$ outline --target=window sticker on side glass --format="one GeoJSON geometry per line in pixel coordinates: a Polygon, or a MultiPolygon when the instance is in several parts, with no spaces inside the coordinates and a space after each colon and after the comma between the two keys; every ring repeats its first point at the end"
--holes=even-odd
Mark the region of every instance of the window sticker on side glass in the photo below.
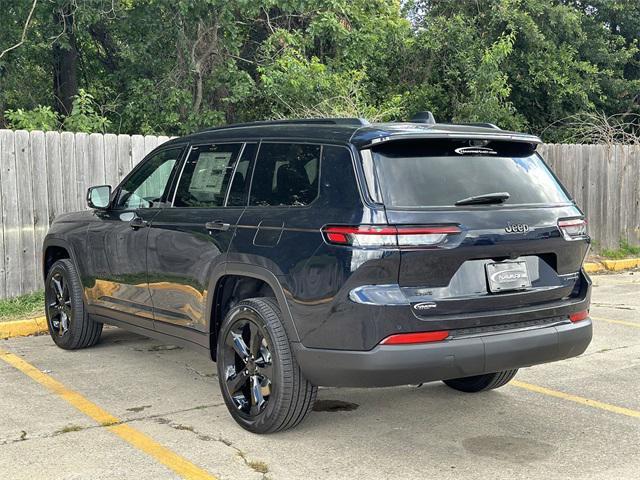
{"type": "Polygon", "coordinates": [[[195,170],[190,183],[189,191],[214,194],[221,194],[223,180],[233,152],[202,152],[199,156],[195,170]]]}

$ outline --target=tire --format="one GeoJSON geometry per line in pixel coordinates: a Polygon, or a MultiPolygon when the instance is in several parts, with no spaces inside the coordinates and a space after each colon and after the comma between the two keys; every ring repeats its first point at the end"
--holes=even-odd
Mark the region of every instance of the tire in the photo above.
{"type": "Polygon", "coordinates": [[[503,386],[513,379],[518,371],[518,369],[508,370],[499,372],[481,375],[447,380],[442,381],[449,387],[463,392],[472,393],[495,389],[503,386]]]}
{"type": "Polygon", "coordinates": [[[103,326],[102,323],[91,320],[87,314],[83,298],[83,290],[74,264],[68,259],[63,259],[55,262],[48,273],[45,283],[45,310],[49,332],[56,345],[67,350],[73,350],[93,346],[99,341],[103,326]]]}
{"type": "Polygon", "coordinates": [[[249,431],[261,434],[287,430],[299,424],[311,410],[316,398],[317,388],[304,378],[293,354],[282,320],[282,314],[275,298],[252,298],[240,302],[229,311],[224,320],[218,336],[216,361],[220,386],[224,400],[231,415],[240,426],[249,431]]]}

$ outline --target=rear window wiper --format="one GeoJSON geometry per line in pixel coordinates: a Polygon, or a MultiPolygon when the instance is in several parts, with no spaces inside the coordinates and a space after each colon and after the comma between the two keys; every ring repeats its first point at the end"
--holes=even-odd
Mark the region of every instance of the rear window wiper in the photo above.
{"type": "Polygon", "coordinates": [[[456,206],[466,205],[481,204],[487,204],[502,203],[510,198],[510,194],[507,192],[496,192],[492,193],[488,193],[464,198],[455,202],[456,206]]]}

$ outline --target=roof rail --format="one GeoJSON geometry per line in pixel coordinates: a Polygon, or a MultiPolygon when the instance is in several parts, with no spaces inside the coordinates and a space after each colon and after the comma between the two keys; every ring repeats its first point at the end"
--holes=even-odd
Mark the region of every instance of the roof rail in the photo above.
{"type": "Polygon", "coordinates": [[[502,130],[500,127],[494,124],[486,122],[470,122],[466,123],[457,123],[454,125],[463,125],[470,126],[483,127],[490,128],[498,130],[502,130]]]}
{"type": "Polygon", "coordinates": [[[370,124],[365,118],[347,117],[338,117],[336,118],[319,118],[297,119],[288,119],[276,120],[258,121],[226,125],[204,129],[201,132],[234,128],[277,125],[314,125],[312,124],[329,125],[358,126],[365,126],[370,124]]]}

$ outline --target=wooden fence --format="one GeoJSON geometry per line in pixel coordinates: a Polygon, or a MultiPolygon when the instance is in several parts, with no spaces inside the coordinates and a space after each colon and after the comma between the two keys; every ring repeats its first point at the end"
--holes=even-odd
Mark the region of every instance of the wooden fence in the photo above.
{"type": "MultiPolygon", "coordinates": [[[[0,230],[0,298],[8,298],[42,289],[41,266],[41,244],[50,223],[60,213],[84,209],[86,190],[91,185],[107,184],[116,185],[122,177],[150,151],[169,137],[155,136],[42,132],[0,130],[0,208],[2,223],[0,230]]],[[[597,246],[603,248],[616,248],[622,240],[634,245],[640,245],[640,147],[588,145],[543,145],[540,151],[587,214],[591,233],[597,246]]]]}
{"type": "Polygon", "coordinates": [[[0,210],[3,214],[0,236],[0,298],[9,298],[42,289],[41,259],[42,255],[41,246],[49,225],[58,214],[87,208],[85,199],[87,188],[92,185],[107,184],[116,185],[146,154],[170,137],[155,136],[71,133],[0,130],[0,210]]]}
{"type": "Polygon", "coordinates": [[[589,232],[592,237],[594,250],[609,249],[617,249],[623,241],[635,246],[640,245],[640,146],[620,145],[612,145],[547,144],[541,146],[538,150],[572,195],[576,202],[585,213],[588,221],[589,232]]]}

